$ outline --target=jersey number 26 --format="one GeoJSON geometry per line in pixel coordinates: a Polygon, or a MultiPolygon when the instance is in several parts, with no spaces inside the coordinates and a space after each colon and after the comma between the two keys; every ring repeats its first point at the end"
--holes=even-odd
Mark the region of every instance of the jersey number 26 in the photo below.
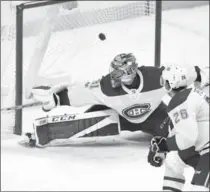
{"type": "Polygon", "coordinates": [[[173,116],[176,124],[182,119],[187,119],[188,118],[188,114],[186,109],[182,109],[179,111],[174,113],[173,116]]]}

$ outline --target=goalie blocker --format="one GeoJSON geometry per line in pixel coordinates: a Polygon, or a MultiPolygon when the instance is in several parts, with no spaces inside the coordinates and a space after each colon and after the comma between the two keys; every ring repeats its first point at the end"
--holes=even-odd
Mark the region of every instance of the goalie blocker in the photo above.
{"type": "Polygon", "coordinates": [[[60,115],[48,116],[41,118],[35,120],[33,125],[34,127],[34,132],[35,140],[34,144],[37,146],[42,147],[48,146],[52,144],[53,145],[67,142],[68,140],[89,137],[93,137],[108,136],[119,135],[120,131],[119,115],[114,111],[108,108],[107,110],[77,114],[64,114],[60,115]]]}

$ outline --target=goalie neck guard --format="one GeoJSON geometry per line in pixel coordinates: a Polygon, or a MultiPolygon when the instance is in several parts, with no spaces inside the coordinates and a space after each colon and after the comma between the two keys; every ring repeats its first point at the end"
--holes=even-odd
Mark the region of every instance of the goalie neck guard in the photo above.
{"type": "Polygon", "coordinates": [[[135,56],[131,53],[123,53],[116,56],[111,63],[110,70],[111,83],[113,88],[119,87],[121,84],[122,83],[126,85],[131,85],[133,81],[136,76],[138,66],[135,56]]]}

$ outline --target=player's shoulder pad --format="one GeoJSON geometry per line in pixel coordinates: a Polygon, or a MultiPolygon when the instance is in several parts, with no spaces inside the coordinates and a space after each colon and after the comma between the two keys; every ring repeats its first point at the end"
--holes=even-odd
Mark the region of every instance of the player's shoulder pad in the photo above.
{"type": "Polygon", "coordinates": [[[160,79],[162,72],[164,69],[164,67],[145,66],[142,66],[138,68],[141,72],[143,76],[144,84],[143,88],[141,92],[145,92],[154,90],[162,88],[162,86],[160,84],[160,79]]]}
{"type": "Polygon", "coordinates": [[[109,73],[108,75],[107,75],[103,77],[102,78],[100,82],[101,92],[102,90],[103,94],[110,97],[115,96],[125,95],[127,94],[121,87],[115,88],[112,87],[111,82],[111,78],[109,73]]]}
{"type": "Polygon", "coordinates": [[[185,102],[188,98],[192,90],[192,88],[187,88],[179,92],[173,97],[169,103],[167,111],[169,112],[171,111],[178,106],[185,102]]]}

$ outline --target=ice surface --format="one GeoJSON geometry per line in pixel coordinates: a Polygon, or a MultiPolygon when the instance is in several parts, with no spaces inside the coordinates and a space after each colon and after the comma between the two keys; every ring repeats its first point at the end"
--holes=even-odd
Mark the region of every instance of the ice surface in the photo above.
{"type": "MultiPolygon", "coordinates": [[[[129,191],[133,190],[144,191],[160,191],[162,186],[162,177],[164,172],[164,168],[152,168],[147,162],[147,152],[149,137],[140,132],[136,133],[124,132],[121,137],[109,138],[105,140],[97,139],[81,144],[72,144],[68,146],[58,147],[52,147],[44,149],[35,149],[23,148],[16,143],[21,138],[14,136],[1,138],[1,190],[50,190],[54,191],[69,190],[112,190],[129,191]]],[[[197,8],[167,11],[163,13],[162,52],[162,62],[173,62],[190,63],[193,65],[209,65],[209,7],[206,6],[197,8]]],[[[34,118],[43,115],[39,108],[31,110],[24,111],[24,131],[32,129],[32,122],[34,118]]],[[[144,33],[142,37],[142,44],[146,50],[152,47],[149,38],[150,34],[144,33]]],[[[186,176],[190,179],[192,175],[192,168],[186,169],[186,176]]],[[[189,191],[189,181],[185,189],[189,191]]],[[[149,57],[150,62],[154,57],[149,57]]],[[[125,22],[125,26],[130,25],[125,22]]],[[[146,66],[148,60],[144,63],[146,66]]],[[[83,54],[87,58],[88,55],[83,54]]],[[[145,55],[144,59],[148,58],[145,55]]]]}

